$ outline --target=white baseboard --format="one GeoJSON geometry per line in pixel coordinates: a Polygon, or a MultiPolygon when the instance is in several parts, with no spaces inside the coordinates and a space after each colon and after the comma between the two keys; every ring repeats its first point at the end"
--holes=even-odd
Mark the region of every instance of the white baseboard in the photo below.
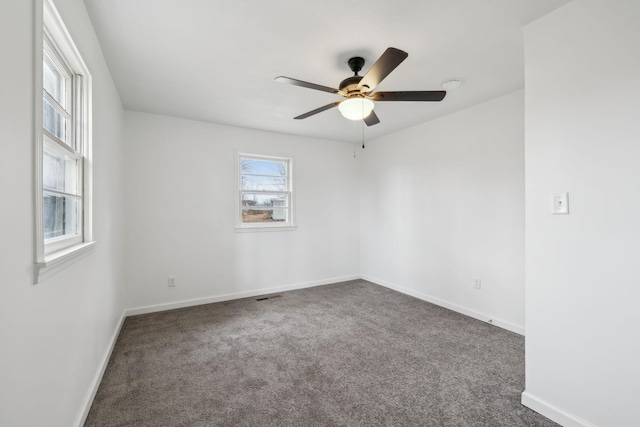
{"type": "Polygon", "coordinates": [[[371,282],[397,291],[414,297],[457,312],[476,319],[524,336],[525,334],[525,329],[523,325],[518,325],[472,309],[465,307],[410,289],[379,279],[362,274],[361,278],[371,282]]]}
{"type": "Polygon", "coordinates": [[[575,415],[563,410],[536,396],[530,393],[525,390],[521,396],[521,403],[525,406],[540,414],[565,427],[596,427],[595,425],[575,415]]]}
{"type": "Polygon", "coordinates": [[[117,325],[113,332],[106,351],[103,357],[89,389],[83,403],[82,410],[77,419],[75,425],[76,427],[80,427],[84,426],[87,417],[105,372],[112,353],[124,322],[126,316],[124,312],[123,312],[117,325]]]}
{"type": "Polygon", "coordinates": [[[130,308],[125,311],[125,316],[131,316],[194,306],[212,303],[232,300],[274,293],[306,288],[360,279],[360,275],[350,275],[321,280],[305,282],[276,287],[258,289],[240,292],[179,301],[170,303],[161,304],[130,308]]]}

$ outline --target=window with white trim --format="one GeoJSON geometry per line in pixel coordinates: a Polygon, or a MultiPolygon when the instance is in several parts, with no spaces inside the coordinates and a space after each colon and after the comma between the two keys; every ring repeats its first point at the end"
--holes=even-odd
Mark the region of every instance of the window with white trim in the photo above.
{"type": "Polygon", "coordinates": [[[83,180],[82,168],[84,160],[81,133],[76,128],[78,124],[78,113],[81,113],[82,105],[80,101],[82,87],[81,76],[72,74],[62,54],[54,48],[53,43],[45,33],[43,43],[43,110],[42,114],[43,152],[42,168],[43,204],[42,214],[45,249],[45,254],[83,242],[83,180]]]}
{"type": "Polygon", "coordinates": [[[294,223],[292,179],[292,158],[286,158],[246,154],[238,154],[238,219],[237,223],[239,228],[273,228],[292,227],[294,223]]]}
{"type": "Polygon", "coordinates": [[[42,270],[72,258],[75,252],[80,252],[92,242],[91,229],[91,210],[90,197],[91,187],[90,150],[91,146],[90,123],[91,76],[75,45],[54,6],[50,0],[43,0],[42,61],[36,73],[42,90],[36,101],[37,132],[36,145],[36,229],[37,265],[36,283],[42,270]]]}

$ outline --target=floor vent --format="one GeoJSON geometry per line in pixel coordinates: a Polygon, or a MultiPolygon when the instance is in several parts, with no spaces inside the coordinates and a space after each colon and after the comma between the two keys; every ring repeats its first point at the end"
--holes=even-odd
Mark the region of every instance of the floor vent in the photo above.
{"type": "Polygon", "coordinates": [[[278,298],[282,297],[282,295],[278,294],[279,295],[264,296],[256,298],[256,301],[261,301],[278,298]]]}

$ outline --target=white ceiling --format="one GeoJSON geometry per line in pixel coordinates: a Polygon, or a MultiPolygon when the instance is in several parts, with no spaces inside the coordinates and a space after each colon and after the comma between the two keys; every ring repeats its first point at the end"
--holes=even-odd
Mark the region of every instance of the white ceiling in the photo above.
{"type": "Polygon", "coordinates": [[[569,0],[272,0],[85,0],[118,91],[126,109],[148,112],[209,122],[344,141],[356,141],[362,138],[362,122],[347,121],[335,108],[303,120],[292,120],[296,116],[342,98],[337,95],[274,82],[274,78],[281,75],[336,88],[340,81],[352,75],[346,61],[353,56],[363,56],[366,61],[362,76],[388,46],[408,51],[409,57],[378,86],[376,90],[441,90],[441,82],[451,78],[461,79],[463,84],[459,89],[449,92],[443,102],[377,102],[375,110],[381,122],[371,127],[364,126],[365,138],[369,140],[485,101],[522,88],[524,80],[522,26],[569,2],[569,0]]]}

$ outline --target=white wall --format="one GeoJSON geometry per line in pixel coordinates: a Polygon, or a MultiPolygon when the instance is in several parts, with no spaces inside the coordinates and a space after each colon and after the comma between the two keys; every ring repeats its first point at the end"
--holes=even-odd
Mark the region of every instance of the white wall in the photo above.
{"type": "Polygon", "coordinates": [[[361,196],[361,272],[365,278],[451,308],[484,320],[492,319],[494,324],[522,333],[524,325],[524,251],[523,92],[519,91],[477,106],[379,139],[367,145],[363,158],[361,196]],[[473,289],[475,277],[482,280],[482,290],[473,289]]]}
{"type": "Polygon", "coordinates": [[[3,155],[0,177],[2,239],[0,258],[2,275],[0,297],[0,426],[71,426],[80,418],[100,365],[123,313],[124,301],[124,275],[123,120],[121,107],[82,0],[59,0],[55,3],[93,76],[94,122],[94,233],[97,245],[91,253],[71,266],[38,284],[33,285],[34,249],[34,83],[34,46],[41,46],[35,39],[35,10],[42,7],[41,1],[5,0],[0,4],[0,47],[4,60],[0,72],[0,124],[3,155]]]}
{"type": "Polygon", "coordinates": [[[526,353],[526,391],[523,395],[523,403],[566,425],[637,426],[639,422],[640,382],[640,282],[637,265],[640,258],[640,87],[640,3],[636,0],[578,0],[525,27],[526,107],[526,353]],[[550,194],[554,192],[569,192],[570,215],[550,216],[550,194]]]}
{"type": "Polygon", "coordinates": [[[258,294],[274,290],[343,280],[359,276],[358,178],[360,158],[353,158],[353,146],[346,143],[312,139],[133,112],[125,114],[127,149],[127,306],[132,309],[148,308],[137,312],[189,304],[258,294]],[[235,150],[248,153],[293,157],[297,231],[235,233],[235,201],[236,195],[235,150]],[[176,287],[168,288],[168,275],[176,275],[176,287]]]}

